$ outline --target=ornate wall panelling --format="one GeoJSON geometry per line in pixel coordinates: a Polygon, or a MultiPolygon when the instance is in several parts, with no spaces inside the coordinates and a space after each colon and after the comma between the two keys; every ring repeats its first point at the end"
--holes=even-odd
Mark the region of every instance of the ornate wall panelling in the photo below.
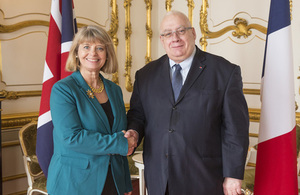
{"type": "MultiPolygon", "coordinates": [[[[202,0],[202,6],[200,12],[200,27],[202,35],[199,42],[203,50],[223,56],[232,62],[241,66],[244,85],[244,92],[249,106],[250,120],[250,145],[255,145],[257,141],[259,125],[260,107],[260,101],[259,97],[260,91],[260,81],[263,58],[267,21],[262,18],[267,18],[268,13],[261,13],[258,11],[253,11],[245,5],[241,5],[244,1],[239,3],[233,0],[228,2],[219,1],[215,2],[207,0],[202,0]],[[228,11],[218,15],[214,10],[218,10],[221,6],[228,11]],[[257,15],[260,17],[253,17],[250,13],[257,15]]],[[[269,4],[262,5],[259,1],[257,5],[268,7],[269,4]]]]}
{"type": "Polygon", "coordinates": [[[18,140],[18,130],[24,124],[31,121],[33,119],[23,114],[12,114],[15,113],[37,111],[39,106],[40,93],[45,52],[40,48],[46,46],[49,12],[50,1],[45,3],[37,0],[25,1],[34,3],[37,6],[31,6],[17,1],[1,0],[0,15],[0,28],[1,54],[0,69],[1,73],[0,94],[0,100],[2,104],[2,126],[1,130],[2,142],[2,169],[3,193],[8,194],[22,191],[27,189],[27,182],[20,148],[18,140]]]}
{"type": "Polygon", "coordinates": [[[34,111],[38,110],[38,103],[32,103],[35,101],[39,102],[39,97],[35,96],[41,89],[42,74],[35,74],[43,71],[43,68],[45,52],[40,48],[46,46],[48,26],[49,10],[50,2],[48,3],[32,0],[31,2],[36,4],[37,7],[30,6],[30,5],[15,1],[1,0],[0,21],[1,60],[0,64],[1,72],[1,90],[0,95],[2,100],[10,99],[14,101],[7,101],[3,102],[3,114],[9,113],[30,111],[34,111]],[[18,100],[20,96],[28,97],[22,100],[18,100]],[[30,100],[30,94],[34,94],[32,100],[30,100]],[[14,10],[10,8],[14,6],[14,10]],[[36,8],[43,7],[40,9],[36,8]]]}
{"type": "MultiPolygon", "coordinates": [[[[133,88],[133,85],[131,77],[131,70],[133,67],[133,57],[131,54],[131,50],[132,46],[131,41],[131,36],[133,33],[133,28],[132,24],[131,13],[134,13],[131,11],[132,1],[133,0],[124,0],[125,18],[125,51],[126,55],[125,64],[125,74],[124,72],[125,80],[125,87],[128,92],[132,92],[133,88]]],[[[145,62],[142,64],[146,64],[152,61],[151,53],[152,41],[153,32],[151,26],[151,20],[152,4],[152,0],[144,0],[145,5],[146,9],[146,22],[145,26],[146,34],[146,51],[145,62]]],[[[139,45],[139,49],[141,47],[140,43],[139,45]]],[[[134,32],[138,34],[138,31],[134,32]]],[[[139,26],[139,23],[138,25],[135,26],[139,26]]]]}
{"type": "MultiPolygon", "coordinates": [[[[218,1],[202,0],[202,6],[200,12],[200,27],[202,35],[199,41],[202,49],[220,55],[241,66],[244,84],[244,92],[249,106],[250,126],[250,145],[254,145],[257,143],[260,114],[260,84],[265,42],[265,36],[267,32],[267,26],[268,12],[264,11],[269,9],[269,2],[264,2],[258,1],[257,4],[256,10],[251,9],[251,6],[243,5],[238,4],[246,2],[228,1],[218,1]],[[229,11],[221,14],[214,13],[218,6],[221,7],[229,11]],[[244,6],[244,10],[249,10],[248,12],[244,11],[240,11],[244,6]],[[236,10],[237,14],[229,10],[236,10]],[[233,43],[237,46],[232,46],[233,43]],[[256,17],[252,16],[253,13],[256,17]],[[225,48],[231,48],[229,50],[225,48]]],[[[300,113],[296,112],[296,123],[300,125],[300,113]]],[[[298,106],[296,102],[295,110],[297,110],[298,106]]],[[[252,164],[250,159],[250,165],[255,166],[255,164],[252,164]]],[[[292,11],[292,1],[290,1],[290,2],[292,11]]]]}
{"type": "MultiPolygon", "coordinates": [[[[242,67],[242,72],[244,84],[244,91],[250,108],[260,108],[260,101],[259,96],[252,96],[260,94],[260,84],[265,42],[265,37],[267,30],[267,25],[269,5],[270,1],[261,2],[261,1],[247,3],[247,1],[237,1],[233,0],[227,1],[220,1],[202,0],[202,5],[200,13],[200,25],[202,36],[199,42],[203,50],[207,50],[210,52],[223,56],[232,62],[238,64],[242,67]],[[219,10],[222,8],[228,10],[220,14],[215,10],[219,10]],[[254,4],[259,6],[250,6],[254,4]]],[[[291,10],[292,12],[292,0],[290,0],[291,10]]]]}
{"type": "MultiPolygon", "coordinates": [[[[213,53],[223,56],[232,62],[240,65],[242,69],[243,80],[246,94],[255,94],[259,93],[264,50],[268,13],[264,10],[268,10],[269,2],[265,2],[257,1],[257,9],[254,10],[251,6],[254,2],[248,4],[244,1],[238,2],[233,0],[231,1],[216,1],[202,0],[202,7],[200,13],[200,25],[202,36],[200,40],[200,44],[204,50],[207,50],[213,53]],[[222,14],[217,14],[215,11],[223,7],[229,12],[222,12],[222,14]]],[[[260,108],[260,100],[257,98],[247,96],[249,104],[249,107],[260,108]]]]}
{"type": "MultiPolygon", "coordinates": [[[[2,0],[0,12],[0,30],[1,52],[1,60],[0,65],[1,77],[0,98],[3,100],[19,100],[17,101],[5,101],[3,109],[4,113],[11,113],[27,111],[35,111],[39,110],[39,97],[41,93],[43,71],[46,49],[50,7],[51,1],[46,4],[42,1],[34,0],[20,1],[16,0],[12,1],[6,0],[2,0]],[[36,97],[35,102],[29,101],[31,109],[18,102],[24,100],[22,97],[36,97]],[[13,110],[14,107],[24,108],[20,110],[18,109],[13,110]]],[[[107,3],[90,1],[90,7],[86,2],[74,1],[78,25],[79,28],[88,24],[94,24],[106,28],[110,22],[109,32],[113,39],[115,44],[116,49],[118,42],[116,35],[118,28],[118,17],[116,0],[112,0],[107,3]],[[100,14],[99,7],[104,8],[100,14]],[[109,12],[111,6],[111,17],[109,12]]],[[[114,81],[118,81],[116,78],[114,81]]]]}
{"type": "MultiPolygon", "coordinates": [[[[187,14],[192,26],[193,26],[193,11],[195,7],[195,5],[194,0],[187,0],[187,2],[188,14],[187,14]]],[[[166,0],[165,3],[165,8],[167,12],[171,10],[172,10],[172,3],[175,1],[173,0],[166,0]]],[[[178,9],[176,10],[180,10],[182,11],[184,10],[178,9]]],[[[179,8],[177,7],[176,7],[174,8],[179,8]]],[[[179,5],[181,5],[180,3],[179,5]]]]}

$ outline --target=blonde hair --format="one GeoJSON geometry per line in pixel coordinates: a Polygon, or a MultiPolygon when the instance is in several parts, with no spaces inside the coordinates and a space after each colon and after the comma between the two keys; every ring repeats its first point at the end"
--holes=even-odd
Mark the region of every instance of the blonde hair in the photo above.
{"type": "Polygon", "coordinates": [[[80,62],[77,55],[78,55],[78,51],[79,45],[83,43],[84,42],[94,42],[98,41],[102,44],[104,44],[106,49],[107,55],[107,59],[104,65],[101,69],[102,72],[107,73],[115,73],[118,69],[118,64],[115,51],[112,40],[111,39],[107,32],[102,28],[98,26],[93,25],[89,25],[89,26],[82,27],[76,34],[74,37],[69,53],[69,55],[66,62],[66,68],[65,66],[66,71],[70,71],[73,72],[80,69],[80,62]]]}

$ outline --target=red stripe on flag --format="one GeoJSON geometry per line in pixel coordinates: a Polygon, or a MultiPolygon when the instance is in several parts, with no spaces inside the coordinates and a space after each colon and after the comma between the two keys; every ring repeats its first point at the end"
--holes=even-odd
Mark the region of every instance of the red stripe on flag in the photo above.
{"type": "MultiPolygon", "coordinates": [[[[65,66],[61,66],[61,78],[64,78],[72,74],[72,72],[68,72],[65,70],[65,66]]],[[[65,65],[69,54],[69,52],[64,52],[66,53],[62,53],[61,56],[61,64],[64,65],[65,65]]]]}
{"type": "Polygon", "coordinates": [[[61,48],[60,50],[61,44],[61,38],[60,40],[61,35],[58,27],[55,22],[53,18],[51,16],[50,21],[50,23],[48,36],[47,51],[46,57],[46,61],[50,70],[55,78],[56,81],[60,79],[59,77],[60,75],[60,58],[61,48]]]}
{"type": "Polygon", "coordinates": [[[49,79],[49,80],[43,83],[42,91],[41,102],[39,114],[39,116],[49,111],[50,109],[50,103],[49,105],[50,99],[50,95],[43,95],[45,94],[49,94],[51,91],[53,84],[57,81],[54,79],[49,79]]]}
{"type": "Polygon", "coordinates": [[[289,195],[298,194],[297,174],[295,174],[297,171],[297,162],[296,155],[297,157],[296,142],[296,126],[292,131],[288,133],[258,144],[257,163],[255,175],[255,182],[254,195],[276,194],[289,195]]]}

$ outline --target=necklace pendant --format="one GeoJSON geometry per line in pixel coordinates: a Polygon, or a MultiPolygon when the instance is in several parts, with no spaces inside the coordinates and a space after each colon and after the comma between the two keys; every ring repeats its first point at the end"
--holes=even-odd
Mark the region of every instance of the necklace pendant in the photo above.
{"type": "Polygon", "coordinates": [[[87,94],[89,97],[90,98],[94,99],[94,94],[91,90],[87,90],[87,94]]]}

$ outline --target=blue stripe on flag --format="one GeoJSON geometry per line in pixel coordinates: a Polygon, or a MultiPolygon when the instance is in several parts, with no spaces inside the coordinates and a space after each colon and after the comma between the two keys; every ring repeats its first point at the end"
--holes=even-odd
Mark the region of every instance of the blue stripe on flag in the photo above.
{"type": "Polygon", "coordinates": [[[265,64],[267,48],[268,39],[268,35],[269,35],[272,33],[288,26],[291,24],[290,13],[290,6],[289,8],[290,3],[289,0],[271,0],[270,10],[269,17],[267,33],[265,48],[264,58],[263,65],[262,74],[262,78],[264,77],[265,69],[265,64]]]}
{"type": "Polygon", "coordinates": [[[72,41],[74,34],[75,31],[74,26],[73,10],[72,5],[72,0],[65,0],[63,1],[62,2],[62,32],[61,43],[72,41]]]}
{"type": "Polygon", "coordinates": [[[36,150],[37,154],[42,154],[42,158],[38,158],[39,164],[45,175],[47,178],[48,173],[48,169],[50,161],[52,157],[53,151],[53,125],[52,121],[48,121],[50,122],[43,124],[45,125],[40,126],[37,132],[37,136],[38,138],[36,144],[36,150]]]}
{"type": "Polygon", "coordinates": [[[269,18],[268,25],[268,31],[267,33],[268,35],[280,29],[290,25],[291,24],[290,19],[290,13],[289,0],[272,0],[271,3],[269,18]]]}

